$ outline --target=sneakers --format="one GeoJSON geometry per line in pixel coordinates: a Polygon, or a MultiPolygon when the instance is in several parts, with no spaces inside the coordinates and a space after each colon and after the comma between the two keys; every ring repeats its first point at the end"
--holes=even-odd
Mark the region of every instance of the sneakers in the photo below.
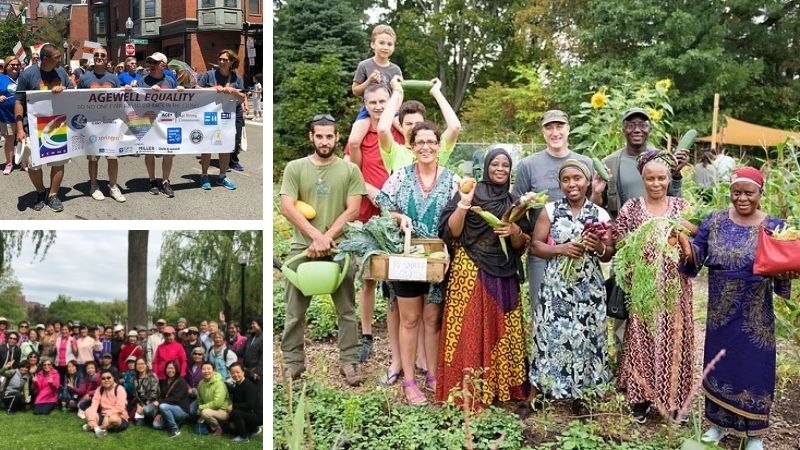
{"type": "Polygon", "coordinates": [[[253,433],[253,435],[257,435],[261,434],[263,429],[262,426],[258,426],[257,432],[253,433]]]}
{"type": "Polygon", "coordinates": [[[87,424],[82,424],[84,425],[80,428],[85,432],[89,432],[94,430],[87,424]]]}
{"type": "Polygon", "coordinates": [[[106,436],[107,436],[108,433],[107,430],[102,429],[98,427],[95,427],[94,431],[97,438],[102,438],[106,436]]]}
{"type": "Polygon", "coordinates": [[[299,379],[305,371],[305,367],[293,368],[289,367],[285,367],[283,373],[285,379],[288,379],[293,381],[299,379]]]}
{"type": "Polygon", "coordinates": [[[170,438],[174,438],[175,437],[180,436],[181,433],[179,429],[177,428],[170,430],[168,434],[170,438]]]}
{"type": "Polygon", "coordinates": [[[220,436],[224,433],[222,428],[220,427],[218,427],[211,433],[216,436],[220,436]]]}
{"type": "Polygon", "coordinates": [[[638,423],[642,424],[646,423],[647,419],[647,412],[650,406],[650,402],[645,402],[641,403],[637,403],[632,406],[632,410],[633,420],[638,423]]]}
{"type": "Polygon", "coordinates": [[[59,198],[55,195],[50,195],[47,200],[47,204],[50,208],[56,212],[60,212],[64,210],[64,208],[62,203],[59,198]]]}
{"type": "Polygon", "coordinates": [[[174,196],[174,192],[169,182],[169,180],[164,180],[162,183],[162,192],[169,198],[173,198],[174,196]]]}
{"type": "Polygon", "coordinates": [[[158,195],[160,191],[156,180],[150,180],[150,184],[149,193],[152,195],[158,195]]]}
{"type": "Polygon", "coordinates": [[[373,345],[373,335],[362,335],[361,341],[361,348],[359,352],[359,359],[361,363],[365,363],[368,359],[371,354],[373,345]]]}
{"type": "Polygon", "coordinates": [[[244,169],[242,165],[238,162],[234,162],[232,160],[229,164],[229,168],[239,172],[242,172],[244,169]]]}
{"type": "Polygon", "coordinates": [[[250,441],[249,437],[240,435],[238,436],[236,436],[232,441],[232,442],[239,443],[245,443],[250,441]]]}
{"type": "Polygon", "coordinates": [[[77,413],[77,415],[80,419],[85,420],[85,411],[80,409],[79,409],[77,413]]]}
{"type": "Polygon", "coordinates": [[[98,185],[95,184],[91,186],[90,191],[90,195],[91,195],[93,199],[100,201],[104,200],[105,198],[104,194],[103,194],[98,185]]]}
{"type": "Polygon", "coordinates": [[[39,211],[43,209],[46,203],[47,194],[46,190],[41,192],[37,192],[37,196],[36,201],[33,207],[34,211],[39,211]]]}
{"type": "Polygon", "coordinates": [[[121,203],[126,201],[126,199],[118,186],[119,185],[115,185],[110,188],[110,196],[116,201],[121,203]]]}
{"type": "Polygon", "coordinates": [[[718,444],[728,433],[716,426],[713,426],[702,435],[701,440],[702,442],[718,444]]]}
{"type": "Polygon", "coordinates": [[[358,365],[354,363],[344,364],[340,369],[340,373],[344,376],[346,383],[351,386],[359,386],[362,381],[362,376],[359,374],[358,365]]]}
{"type": "Polygon", "coordinates": [[[763,441],[761,438],[752,437],[748,437],[746,443],[745,450],[764,450],[763,441]]]}
{"type": "Polygon", "coordinates": [[[3,174],[5,175],[9,175],[12,172],[13,168],[13,164],[11,163],[7,163],[4,168],[3,170],[3,174]]]}
{"type": "Polygon", "coordinates": [[[236,189],[236,185],[226,177],[219,179],[218,177],[217,184],[223,186],[227,189],[230,190],[234,190],[236,189]]]}
{"type": "Polygon", "coordinates": [[[204,190],[210,190],[212,186],[209,180],[208,175],[201,175],[200,184],[201,182],[201,188],[204,190]]]}

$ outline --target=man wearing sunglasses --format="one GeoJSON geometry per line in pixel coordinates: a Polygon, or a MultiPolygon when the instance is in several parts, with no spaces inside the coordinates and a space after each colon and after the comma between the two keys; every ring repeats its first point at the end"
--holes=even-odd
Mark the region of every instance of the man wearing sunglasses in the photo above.
{"type": "MultiPolygon", "coordinates": [[[[40,65],[33,65],[25,69],[18,77],[15,110],[15,116],[17,131],[16,137],[18,142],[23,142],[28,136],[28,129],[24,119],[27,115],[26,92],[48,90],[57,95],[64,90],[74,87],[64,68],[60,67],[61,51],[51,44],[46,44],[40,48],[41,61],[40,65]]],[[[27,173],[36,190],[36,199],[32,209],[39,211],[44,208],[45,204],[56,212],[63,211],[64,207],[58,196],[59,191],[64,175],[65,160],[48,163],[51,168],[49,195],[44,185],[42,170],[40,166],[31,166],[30,148],[26,146],[27,151],[22,154],[21,165],[29,169],[27,173]]]]}
{"type": "MultiPolygon", "coordinates": [[[[108,56],[107,51],[104,47],[95,48],[93,53],[94,65],[92,71],[87,72],[81,77],[77,83],[77,89],[90,89],[119,88],[120,84],[117,76],[107,71],[108,56]]],[[[117,184],[118,168],[118,161],[116,155],[113,154],[105,156],[108,168],[109,188],[109,192],[112,198],[118,202],[122,203],[126,200],[117,184]]],[[[88,155],[88,169],[90,181],[90,194],[93,199],[100,201],[105,199],[104,193],[100,190],[97,179],[99,164],[99,156],[92,155],[88,155]]]]}

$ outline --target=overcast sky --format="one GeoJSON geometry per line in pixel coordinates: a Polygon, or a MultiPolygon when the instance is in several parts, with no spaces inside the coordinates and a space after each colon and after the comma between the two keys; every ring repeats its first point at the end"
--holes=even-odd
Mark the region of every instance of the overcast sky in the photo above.
{"type": "MultiPolygon", "coordinates": [[[[60,294],[65,294],[76,300],[110,301],[127,298],[127,231],[71,231],[60,230],[54,243],[50,248],[43,260],[33,257],[33,244],[26,242],[20,257],[14,259],[11,264],[17,278],[23,286],[23,292],[27,300],[47,305],[60,294]]],[[[147,289],[148,303],[152,304],[152,300],[157,276],[157,261],[162,239],[162,230],[150,230],[148,244],[148,260],[147,289]]]]}

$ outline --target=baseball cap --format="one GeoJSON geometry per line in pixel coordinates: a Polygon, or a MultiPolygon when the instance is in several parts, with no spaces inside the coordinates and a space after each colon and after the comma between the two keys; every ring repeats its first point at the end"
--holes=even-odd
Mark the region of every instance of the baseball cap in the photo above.
{"type": "Polygon", "coordinates": [[[175,331],[173,327],[169,326],[168,326],[163,329],[163,334],[175,334],[175,331]]]}
{"type": "Polygon", "coordinates": [[[552,122],[557,122],[568,123],[568,117],[566,113],[560,110],[547,110],[543,115],[541,125],[544,126],[552,122]]]}
{"type": "Polygon", "coordinates": [[[622,120],[625,121],[632,117],[636,115],[640,115],[645,117],[647,121],[652,120],[647,112],[647,111],[641,108],[631,108],[624,113],[622,120]]]}
{"type": "Polygon", "coordinates": [[[129,337],[131,336],[138,337],[138,335],[137,331],[133,330],[132,330],[128,332],[127,336],[129,337]]]}
{"type": "Polygon", "coordinates": [[[133,361],[134,363],[137,359],[137,357],[133,355],[131,355],[126,358],[126,362],[133,361]]]}
{"type": "Polygon", "coordinates": [[[106,358],[106,357],[110,358],[114,358],[113,357],[111,353],[104,353],[102,356],[102,358],[106,358]]]}
{"type": "Polygon", "coordinates": [[[156,325],[161,324],[165,324],[167,323],[165,319],[159,319],[156,321],[156,325]]]}
{"type": "Polygon", "coordinates": [[[177,323],[182,323],[180,322],[187,323],[188,323],[186,319],[182,317],[177,320],[177,323]]]}
{"type": "Polygon", "coordinates": [[[116,332],[120,331],[124,331],[124,327],[122,325],[118,325],[114,327],[113,331],[116,332]]]}
{"type": "Polygon", "coordinates": [[[148,62],[162,62],[165,64],[169,63],[167,58],[164,54],[159,52],[156,52],[146,58],[147,63],[148,62]]]}
{"type": "Polygon", "coordinates": [[[4,322],[8,323],[8,319],[7,319],[4,317],[0,316],[0,322],[4,322]]]}
{"type": "Polygon", "coordinates": [[[45,329],[45,325],[43,324],[37,324],[35,328],[35,329],[39,330],[37,329],[45,329]]]}

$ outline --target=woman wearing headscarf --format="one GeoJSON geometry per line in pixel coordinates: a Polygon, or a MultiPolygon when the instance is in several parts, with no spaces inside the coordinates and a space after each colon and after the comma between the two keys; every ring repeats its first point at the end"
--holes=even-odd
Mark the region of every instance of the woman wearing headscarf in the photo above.
{"type": "Polygon", "coordinates": [[[527,396],[526,366],[527,362],[520,294],[521,255],[527,244],[532,227],[526,218],[516,223],[505,223],[495,230],[470,207],[479,207],[501,218],[518,198],[509,192],[512,163],[510,155],[503,148],[489,150],[484,162],[483,178],[466,193],[460,191],[453,197],[441,216],[439,234],[450,246],[453,257],[445,298],[443,325],[439,346],[438,373],[436,401],[446,402],[452,389],[464,386],[465,370],[474,369],[474,379],[482,387],[478,393],[475,389],[476,382],[467,382],[466,387],[473,393],[472,405],[479,408],[497,401],[524,400],[527,396]],[[508,256],[501,251],[500,239],[507,239],[508,256]]]}
{"type": "Polygon", "coordinates": [[[534,353],[529,376],[535,395],[542,394],[558,399],[572,398],[574,414],[586,414],[583,400],[588,392],[610,381],[606,358],[606,316],[604,278],[599,261],[610,261],[614,248],[605,241],[610,237],[585,232],[585,223],[590,222],[608,223],[610,218],[607,212],[587,199],[586,194],[591,184],[590,170],[583,162],[568,158],[559,168],[558,179],[564,198],[548,203],[538,216],[531,245],[532,254],[547,261],[542,285],[533,309],[534,353]],[[566,261],[573,266],[572,270],[562,271],[566,261]]]}
{"type": "Polygon", "coordinates": [[[703,382],[702,390],[705,397],[705,417],[713,425],[703,436],[704,441],[717,443],[728,433],[747,438],[746,450],[763,450],[761,437],[768,432],[770,410],[773,402],[776,371],[776,353],[774,327],[773,292],[785,298],[790,298],[791,277],[797,277],[797,273],[788,273],[778,278],[762,277],[753,273],[758,231],[762,227],[772,231],[784,222],[760,211],[760,201],[763,193],[764,177],[756,168],[745,167],[733,171],[730,189],[731,208],[711,213],[701,225],[689,248],[691,255],[684,267],[691,276],[695,276],[703,266],[708,268],[708,307],[704,354],[704,367],[724,348],[726,352],[703,382]]]}
{"type": "MultiPolygon", "coordinates": [[[[393,173],[386,182],[376,198],[377,203],[383,210],[388,210],[403,231],[412,231],[415,237],[436,237],[442,213],[458,189],[459,177],[448,169],[438,164],[438,154],[440,150],[440,132],[436,125],[426,120],[414,126],[409,136],[416,162],[393,173]]],[[[419,326],[424,326],[424,340],[428,372],[425,381],[426,389],[436,391],[436,366],[443,295],[441,283],[407,282],[393,282],[392,288],[397,297],[397,306],[400,317],[399,348],[404,380],[403,386],[408,403],[420,406],[428,401],[416,385],[414,371],[419,326]]]]}
{"type": "MultiPolygon", "coordinates": [[[[656,265],[660,298],[654,300],[661,304],[667,303],[666,286],[674,286],[680,291],[671,310],[658,315],[655,324],[648,323],[632,312],[627,323],[617,385],[619,389],[626,392],[627,401],[631,404],[634,418],[638,423],[645,423],[648,409],[654,403],[674,415],[684,404],[691,388],[694,343],[691,280],[678,272],[678,259],[665,257],[658,249],[658,243],[666,237],[653,234],[639,251],[643,263],[656,265]]],[[[684,199],[666,195],[671,178],[670,173],[677,163],[671,153],[651,149],[641,154],[637,166],[644,184],[644,195],[627,201],[620,210],[614,226],[614,239],[617,243],[649,220],[667,219],[680,222],[680,213],[690,205],[684,199]]],[[[672,227],[664,220],[657,229],[669,234],[672,227]]],[[[631,287],[629,294],[636,291],[636,279],[626,281],[631,287]]],[[[686,252],[679,246],[679,258],[686,258],[686,252]]],[[[689,229],[693,226],[682,220],[682,226],[689,229]]]]}

